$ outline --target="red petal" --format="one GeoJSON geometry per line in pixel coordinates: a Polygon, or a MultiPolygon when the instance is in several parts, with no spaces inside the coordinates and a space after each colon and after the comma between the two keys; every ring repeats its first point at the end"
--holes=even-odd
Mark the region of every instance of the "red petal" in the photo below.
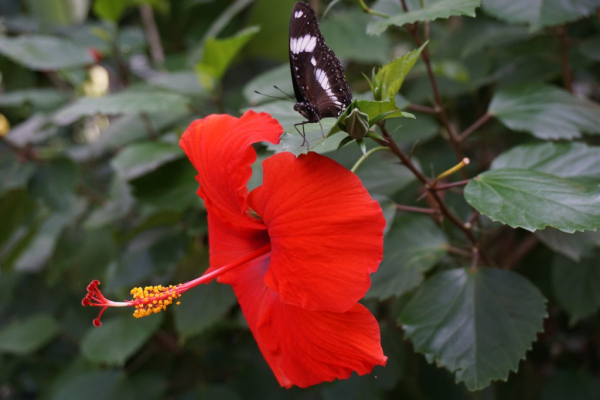
{"type": "Polygon", "coordinates": [[[256,153],[252,146],[253,143],[264,141],[279,143],[279,137],[283,133],[283,129],[277,121],[265,113],[257,114],[249,110],[240,119],[227,115],[211,115],[203,119],[194,121],[183,134],[180,141],[180,145],[198,172],[197,179],[201,185],[197,193],[204,199],[206,208],[221,219],[236,225],[253,225],[252,220],[246,216],[247,207],[246,198],[248,193],[246,185],[252,174],[251,165],[256,159],[256,153]]]}
{"type": "Polygon", "coordinates": [[[342,313],[309,311],[281,302],[278,295],[263,283],[263,277],[270,261],[266,257],[236,271],[228,279],[232,284],[244,314],[263,355],[273,371],[281,386],[290,387],[294,385],[304,388],[322,382],[348,378],[354,370],[360,375],[368,374],[375,365],[385,365],[386,359],[381,348],[379,327],[377,321],[363,305],[356,304],[346,312],[342,313]]]}
{"type": "Polygon", "coordinates": [[[262,218],[268,229],[272,247],[271,262],[265,280],[266,285],[280,294],[282,302],[309,310],[322,311],[344,312],[353,307],[358,300],[364,296],[370,285],[369,274],[376,271],[382,259],[384,219],[380,206],[372,199],[356,175],[332,160],[310,151],[306,156],[295,157],[290,153],[278,153],[263,162],[263,185],[250,193],[248,203],[262,218]]]}

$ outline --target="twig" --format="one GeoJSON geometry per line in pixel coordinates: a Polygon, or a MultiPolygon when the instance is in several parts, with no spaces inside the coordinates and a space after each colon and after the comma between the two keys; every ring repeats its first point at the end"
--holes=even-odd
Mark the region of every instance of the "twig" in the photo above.
{"type": "Polygon", "coordinates": [[[0,143],[2,143],[8,148],[16,154],[20,159],[24,159],[33,161],[37,163],[41,163],[42,161],[36,154],[34,149],[27,147],[20,147],[15,144],[11,141],[5,137],[0,136],[0,143]]]}
{"type": "Polygon", "coordinates": [[[477,267],[479,259],[479,251],[478,247],[474,246],[472,249],[472,258],[471,271],[475,271],[477,267]]]}
{"type": "Polygon", "coordinates": [[[149,45],[151,57],[155,67],[160,68],[164,62],[164,54],[160,38],[160,35],[157,28],[152,7],[148,3],[143,5],[139,6],[139,10],[146,37],[149,45]]]}
{"type": "Polygon", "coordinates": [[[524,257],[538,244],[538,240],[536,236],[530,233],[527,238],[522,241],[510,255],[501,268],[508,269],[513,269],[521,260],[524,257]]]}
{"type": "Polygon", "coordinates": [[[406,205],[396,204],[395,207],[398,210],[402,211],[418,213],[427,214],[431,214],[431,215],[440,213],[439,212],[439,211],[434,209],[410,206],[406,205]]]}
{"type": "Polygon", "coordinates": [[[444,184],[439,184],[432,188],[433,189],[439,191],[441,191],[460,186],[463,186],[469,183],[470,179],[465,179],[467,180],[463,180],[455,182],[444,184]]]}
{"type": "Polygon", "coordinates": [[[451,245],[446,244],[445,248],[448,253],[456,254],[469,259],[472,257],[472,252],[467,251],[451,245]]]}
{"type": "Polygon", "coordinates": [[[472,133],[478,129],[488,121],[492,116],[489,112],[487,112],[475,122],[468,128],[465,131],[458,135],[458,142],[462,142],[469,137],[472,133]]]}
{"type": "Polygon", "coordinates": [[[414,104],[412,104],[407,107],[407,110],[424,113],[431,114],[438,114],[440,109],[431,107],[414,104]]]}
{"type": "Polygon", "coordinates": [[[384,18],[389,18],[389,15],[381,13],[377,11],[373,10],[367,6],[364,2],[364,0],[358,0],[358,3],[364,12],[369,14],[378,16],[384,18]]]}
{"type": "Polygon", "coordinates": [[[565,24],[557,28],[560,42],[560,50],[561,62],[563,78],[563,82],[565,87],[569,92],[573,93],[572,80],[572,75],[569,63],[569,41],[567,35],[567,30],[565,24]]]}

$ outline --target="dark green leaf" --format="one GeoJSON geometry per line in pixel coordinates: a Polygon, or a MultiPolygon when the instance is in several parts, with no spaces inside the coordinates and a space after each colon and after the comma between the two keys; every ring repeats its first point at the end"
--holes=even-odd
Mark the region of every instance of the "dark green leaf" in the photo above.
{"type": "Polygon", "coordinates": [[[0,37],[0,53],[20,64],[31,69],[38,70],[52,70],[82,66],[93,63],[94,60],[88,50],[68,40],[53,36],[30,35],[32,36],[22,36],[13,38],[9,37],[0,37]]]}
{"type": "Polygon", "coordinates": [[[493,220],[506,224],[514,228],[520,227],[532,231],[550,226],[566,232],[594,230],[600,226],[600,189],[594,185],[586,185],[552,175],[531,170],[517,169],[500,169],[486,172],[471,180],[464,190],[465,198],[470,205],[493,220]]]}
{"type": "Polygon", "coordinates": [[[90,400],[110,400],[119,398],[115,396],[121,383],[124,379],[124,375],[118,371],[95,371],[79,374],[68,380],[57,391],[53,398],[56,400],[79,400],[83,399],[90,400]]]}
{"type": "Polygon", "coordinates": [[[199,83],[197,75],[192,71],[178,71],[180,72],[163,73],[153,77],[148,81],[151,85],[174,91],[183,95],[191,96],[206,97],[207,94],[203,87],[199,83]]]}
{"type": "MultiPolygon", "coordinates": [[[[375,194],[391,196],[415,180],[414,174],[404,166],[398,163],[396,156],[387,152],[380,151],[371,155],[358,169],[356,173],[361,180],[363,184],[371,194],[375,194]]],[[[418,163],[414,158],[413,162],[418,163]]]]}
{"type": "Polygon", "coordinates": [[[21,161],[12,153],[0,153],[0,176],[3,176],[0,180],[0,196],[12,190],[22,188],[26,186],[35,169],[34,165],[30,162],[26,161],[21,161]]]}
{"type": "Polygon", "coordinates": [[[548,142],[548,143],[518,146],[502,154],[496,158],[492,164],[491,169],[513,168],[528,169],[539,171],[565,178],[583,179],[600,181],[600,147],[595,147],[589,146],[583,143],[556,143],[548,142]]]}
{"type": "Polygon", "coordinates": [[[40,89],[26,89],[4,93],[0,98],[0,107],[19,107],[26,104],[30,104],[37,109],[50,110],[62,105],[67,99],[67,97],[56,89],[38,88],[40,89]]]}
{"type": "Polygon", "coordinates": [[[5,241],[11,237],[21,223],[26,214],[28,202],[30,201],[25,190],[13,190],[0,197],[0,214],[2,217],[2,222],[0,225],[0,247],[4,245],[5,241]]]}
{"type": "Polygon", "coordinates": [[[120,366],[141,347],[152,335],[158,328],[162,322],[164,314],[154,315],[138,319],[134,318],[131,314],[121,309],[110,310],[116,313],[122,313],[117,317],[103,322],[102,327],[96,327],[92,326],[82,341],[81,350],[84,356],[88,359],[94,362],[120,366]]]}
{"type": "Polygon", "coordinates": [[[204,51],[201,62],[197,64],[195,68],[199,78],[200,82],[205,89],[211,92],[215,89],[216,83],[220,81],[234,58],[238,53],[246,44],[260,29],[258,26],[247,28],[228,38],[223,39],[209,38],[204,45],[204,51]]]}
{"type": "Polygon", "coordinates": [[[584,258],[581,262],[577,263],[562,256],[555,256],[552,268],[552,279],[554,291],[559,304],[570,315],[570,324],[572,325],[596,312],[600,307],[600,269],[598,263],[598,252],[593,256],[584,258]]]}
{"type": "Polygon", "coordinates": [[[36,351],[47,344],[58,334],[60,327],[56,320],[51,316],[47,314],[37,314],[22,320],[17,320],[0,329],[0,352],[5,352],[20,355],[25,355],[36,351]]]}
{"type": "Polygon", "coordinates": [[[391,119],[386,122],[386,127],[396,142],[408,145],[413,145],[416,141],[420,145],[432,139],[437,136],[440,130],[438,119],[432,116],[420,114],[416,119],[407,118],[399,119],[391,119]]]}
{"type": "Polygon", "coordinates": [[[175,323],[181,341],[184,342],[189,338],[202,332],[218,321],[224,314],[236,304],[236,298],[231,287],[214,281],[206,285],[201,285],[187,292],[181,300],[181,304],[174,309],[175,323]]]}
{"type": "Polygon", "coordinates": [[[479,390],[487,386],[494,380],[507,380],[510,371],[516,371],[521,360],[542,328],[542,322],[546,315],[545,300],[537,288],[518,274],[504,270],[488,268],[480,268],[474,271],[466,269],[458,269],[437,273],[424,284],[405,308],[400,318],[407,337],[411,339],[416,350],[424,354],[429,362],[435,361],[456,374],[456,382],[464,382],[469,390],[479,390]]]}
{"type": "Polygon", "coordinates": [[[74,191],[78,182],[78,170],[76,164],[70,160],[65,158],[61,158],[52,161],[44,165],[38,165],[31,183],[31,191],[33,195],[42,198],[48,206],[54,209],[63,211],[68,209],[71,205],[74,197],[74,191]]]}
{"type": "Polygon", "coordinates": [[[115,115],[144,113],[151,114],[158,112],[167,112],[180,113],[188,108],[189,102],[187,98],[175,93],[162,91],[149,90],[147,91],[125,91],[97,98],[82,98],[58,110],[53,117],[53,121],[60,125],[67,125],[85,116],[91,116],[97,114],[115,115]]]}
{"type": "Polygon", "coordinates": [[[596,134],[600,133],[600,106],[590,101],[575,97],[566,91],[552,86],[537,84],[526,84],[504,89],[496,93],[487,110],[511,130],[527,132],[541,139],[569,139],[581,137],[582,133],[596,134]]]}
{"type": "Polygon", "coordinates": [[[512,24],[520,24],[525,23],[529,24],[531,30],[536,30],[545,27],[558,25],[573,21],[593,14],[600,6],[600,1],[596,0],[578,0],[574,2],[558,0],[523,0],[519,1],[503,0],[485,0],[483,4],[483,8],[486,13],[512,24]]]}
{"type": "Polygon", "coordinates": [[[384,241],[384,257],[379,269],[375,274],[371,275],[372,285],[366,296],[368,298],[377,298],[381,300],[395,296],[400,296],[420,285],[424,278],[424,274],[439,262],[446,253],[447,240],[442,231],[438,228],[430,217],[419,215],[405,215],[395,219],[390,231],[384,241]]]}
{"type": "Polygon", "coordinates": [[[367,27],[367,33],[371,35],[379,35],[386,31],[390,26],[394,25],[400,27],[404,25],[420,21],[432,21],[441,18],[447,18],[453,16],[463,15],[475,17],[475,9],[481,5],[481,0],[440,0],[427,2],[424,8],[409,9],[409,11],[394,15],[389,18],[380,18],[376,21],[371,22],[367,27]]]}
{"type": "Polygon", "coordinates": [[[55,135],[58,131],[57,127],[53,126],[48,126],[50,119],[49,117],[41,113],[35,113],[28,119],[12,128],[8,135],[9,139],[16,145],[20,147],[24,147],[29,144],[35,144],[40,143],[55,135]]]}
{"type": "Polygon", "coordinates": [[[126,180],[130,180],[139,177],[152,171],[164,164],[184,156],[183,151],[175,144],[158,141],[152,141],[133,144],[127,147],[114,158],[111,163],[113,168],[120,176],[126,180]]]}
{"type": "Polygon", "coordinates": [[[378,202],[382,210],[384,217],[386,221],[386,225],[384,231],[384,236],[388,234],[393,224],[396,215],[396,211],[395,202],[387,196],[379,195],[376,194],[371,197],[378,202]]]}
{"type": "Polygon", "coordinates": [[[109,192],[109,198],[102,206],[102,207],[95,210],[90,214],[85,224],[87,228],[96,229],[117,221],[126,216],[134,205],[134,199],[131,192],[131,189],[125,180],[119,175],[114,176],[109,192]]]}
{"type": "Polygon", "coordinates": [[[578,261],[595,247],[600,247],[600,231],[592,231],[568,233],[562,232],[558,230],[550,228],[535,232],[538,239],[552,250],[573,260],[578,261]]]}

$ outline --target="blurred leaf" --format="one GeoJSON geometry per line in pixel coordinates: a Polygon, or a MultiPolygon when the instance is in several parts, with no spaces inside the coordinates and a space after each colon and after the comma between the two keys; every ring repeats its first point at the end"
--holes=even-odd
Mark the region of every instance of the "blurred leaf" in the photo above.
{"type": "Polygon", "coordinates": [[[4,327],[0,331],[0,352],[5,352],[20,355],[26,355],[34,352],[45,346],[59,333],[60,327],[56,320],[51,315],[45,314],[37,314],[24,319],[15,321],[4,327]]]}
{"type": "Polygon", "coordinates": [[[28,161],[21,161],[16,155],[11,152],[7,152],[5,153],[0,153],[0,175],[3,179],[0,179],[0,196],[1,196],[10,191],[16,189],[20,189],[26,186],[35,169],[34,164],[28,161]]]}
{"type": "Polygon", "coordinates": [[[525,23],[529,24],[532,31],[546,27],[558,25],[576,20],[593,14],[600,6],[600,1],[596,0],[579,0],[575,2],[558,0],[522,0],[517,2],[509,0],[484,0],[483,5],[483,10],[488,14],[512,24],[520,24],[525,23]]]}
{"type": "Polygon", "coordinates": [[[187,98],[175,93],[169,92],[152,90],[144,91],[136,91],[130,90],[97,98],[81,98],[73,102],[58,110],[53,117],[53,121],[60,125],[67,125],[85,116],[91,116],[97,114],[115,115],[128,114],[136,114],[144,112],[150,115],[157,112],[168,112],[179,113],[188,108],[189,102],[187,98]]]}
{"type": "MultiPolygon", "coordinates": [[[[14,264],[14,270],[21,272],[37,272],[43,268],[52,255],[60,235],[66,225],[70,221],[71,216],[67,214],[54,213],[38,227],[27,245],[21,252],[14,264]]],[[[78,213],[74,212],[75,216],[78,213]]]]}
{"type": "Polygon", "coordinates": [[[542,321],[546,317],[545,300],[537,288],[524,278],[513,272],[492,268],[478,268],[477,270],[457,269],[437,273],[422,286],[403,311],[399,321],[403,326],[407,338],[411,339],[417,352],[422,352],[430,363],[435,362],[455,373],[457,383],[463,381],[470,391],[483,389],[494,380],[507,380],[510,371],[515,371],[536,337],[537,333],[542,331],[542,321]]]}
{"type": "Polygon", "coordinates": [[[199,83],[197,75],[192,71],[180,71],[176,72],[164,73],[152,77],[149,81],[151,85],[174,91],[183,95],[192,96],[206,97],[207,94],[203,87],[199,83]]]}
{"type": "Polygon", "coordinates": [[[272,99],[257,93],[255,91],[282,98],[286,98],[286,96],[282,93],[274,89],[274,85],[279,87],[284,92],[289,94],[293,100],[294,96],[293,87],[290,74],[290,68],[289,64],[284,64],[280,66],[269,70],[256,76],[245,85],[243,91],[244,96],[247,102],[252,105],[255,105],[268,102],[272,102],[272,99]]]}
{"type": "Polygon", "coordinates": [[[592,231],[568,233],[562,232],[558,230],[549,228],[534,233],[538,239],[552,250],[569,258],[574,261],[578,261],[595,247],[600,247],[600,231],[592,231]]]}
{"type": "Polygon", "coordinates": [[[112,160],[111,164],[115,171],[123,178],[128,181],[141,176],[156,169],[160,166],[166,163],[184,156],[183,152],[178,145],[166,142],[158,141],[152,141],[148,142],[143,142],[130,145],[123,150],[112,160]]]}
{"type": "Polygon", "coordinates": [[[114,22],[118,22],[120,19],[123,13],[131,4],[131,0],[94,0],[93,10],[96,15],[101,18],[114,22]]]}
{"type": "Polygon", "coordinates": [[[376,74],[373,83],[375,89],[374,92],[375,99],[387,99],[394,98],[399,91],[404,80],[418,59],[423,49],[429,43],[425,42],[421,47],[393,60],[380,68],[376,74]]]}
{"type": "MultiPolygon", "coordinates": [[[[387,152],[380,151],[370,156],[358,169],[356,173],[361,180],[363,184],[372,195],[376,194],[388,196],[392,196],[417,178],[404,166],[398,163],[397,157],[387,152]]],[[[418,165],[417,161],[413,159],[414,162],[418,165]]]]}
{"type": "Polygon", "coordinates": [[[386,127],[396,142],[401,144],[412,145],[418,142],[419,146],[437,136],[440,130],[438,119],[432,116],[423,114],[419,114],[416,119],[405,118],[399,119],[391,119],[386,121],[386,127]]]}
{"type": "Polygon", "coordinates": [[[552,267],[552,280],[554,292],[559,304],[570,315],[570,325],[573,325],[594,313],[600,308],[600,267],[597,255],[584,258],[581,262],[577,263],[562,256],[555,256],[552,267]]]}
{"type": "Polygon", "coordinates": [[[252,41],[248,44],[247,49],[249,55],[253,57],[258,57],[289,63],[289,22],[293,6],[297,0],[254,0],[250,9],[250,15],[248,20],[248,24],[261,26],[261,30],[252,41]]]}
{"type": "Polygon", "coordinates": [[[424,279],[424,274],[439,262],[446,254],[447,239],[442,231],[438,228],[430,217],[426,216],[409,214],[396,218],[391,230],[384,240],[384,257],[378,271],[371,275],[372,285],[365,297],[370,298],[376,298],[382,300],[395,296],[400,296],[420,285],[424,279]]]}
{"type": "Polygon", "coordinates": [[[497,91],[487,110],[511,130],[528,132],[541,139],[569,139],[581,137],[582,133],[596,134],[600,133],[600,106],[590,101],[578,98],[566,91],[552,86],[537,84],[525,84],[497,91]]]}
{"type": "Polygon", "coordinates": [[[101,327],[96,327],[92,326],[82,341],[81,350],[84,356],[91,361],[118,366],[124,365],[128,358],[138,351],[160,326],[163,319],[163,314],[155,315],[137,319],[123,310],[111,310],[121,315],[104,322],[101,327]]]}
{"type": "Polygon", "coordinates": [[[549,143],[524,145],[513,148],[497,157],[491,165],[491,169],[514,168],[528,169],[543,172],[565,178],[582,179],[600,181],[600,147],[595,147],[589,146],[583,143],[549,143]]]}
{"type": "Polygon", "coordinates": [[[51,110],[63,104],[67,101],[67,97],[62,93],[55,89],[43,88],[37,88],[33,89],[25,89],[3,93],[0,99],[0,107],[19,107],[30,103],[35,109],[51,110]]]}
{"type": "Polygon", "coordinates": [[[581,53],[586,57],[594,61],[600,61],[600,36],[595,36],[581,44],[578,48],[581,53]]]}
{"type": "Polygon", "coordinates": [[[18,63],[35,70],[53,70],[87,65],[93,63],[94,61],[90,53],[84,48],[68,40],[53,36],[29,35],[31,36],[20,36],[15,38],[5,37],[0,37],[0,53],[18,63]]]}
{"type": "Polygon", "coordinates": [[[455,60],[445,59],[447,60],[439,60],[432,62],[432,68],[434,73],[438,76],[440,76],[463,83],[466,83],[470,81],[469,72],[467,68],[461,61],[455,60]]]}
{"type": "Polygon", "coordinates": [[[513,26],[502,24],[492,24],[488,22],[477,30],[477,34],[468,38],[466,43],[463,43],[461,57],[466,58],[488,49],[495,49],[501,46],[504,46],[525,41],[531,37],[531,33],[524,27],[520,26],[513,26]]]}
{"type": "Polygon", "coordinates": [[[191,337],[200,333],[213,325],[229,310],[236,304],[236,298],[231,287],[214,281],[208,284],[199,286],[187,292],[181,300],[181,305],[174,307],[175,325],[180,337],[180,342],[184,342],[191,337]]]}
{"type": "Polygon", "coordinates": [[[239,32],[234,36],[224,39],[208,38],[204,46],[204,50],[201,62],[196,65],[195,70],[203,87],[210,92],[214,90],[217,82],[221,80],[230,64],[238,53],[244,46],[260,29],[257,25],[245,29],[239,32]]]}
{"type": "Polygon", "coordinates": [[[2,216],[2,222],[0,225],[0,247],[4,245],[5,241],[10,238],[20,224],[27,210],[28,197],[26,190],[13,190],[4,194],[0,199],[0,216],[2,216]]]}
{"type": "Polygon", "coordinates": [[[30,13],[39,21],[43,27],[49,27],[54,28],[57,26],[66,26],[83,23],[86,19],[90,8],[90,0],[26,0],[25,2],[30,13]]]}
{"type": "Polygon", "coordinates": [[[111,400],[117,398],[115,395],[119,386],[122,382],[124,378],[123,372],[117,371],[107,371],[102,371],[86,372],[78,375],[68,380],[60,387],[52,398],[56,400],[78,400],[82,399],[91,400],[111,400]]]}
{"type": "Polygon", "coordinates": [[[71,160],[64,158],[60,158],[51,161],[44,165],[38,165],[31,183],[31,193],[35,196],[41,198],[50,207],[56,210],[67,210],[71,205],[74,195],[74,191],[78,182],[78,170],[76,164],[71,160]]]}
{"type": "Polygon", "coordinates": [[[334,12],[321,22],[320,28],[328,46],[335,51],[336,57],[343,60],[346,59],[362,63],[372,64],[373,63],[378,64],[383,63],[388,59],[388,55],[391,45],[390,38],[383,36],[377,38],[369,37],[360,27],[366,26],[370,19],[369,15],[354,7],[346,11],[342,12],[334,12]]]}
{"type": "Polygon", "coordinates": [[[432,0],[427,2],[424,8],[414,9],[409,9],[409,11],[394,15],[389,18],[376,20],[367,25],[367,33],[371,35],[379,35],[386,31],[390,26],[394,25],[400,27],[404,25],[420,21],[432,21],[439,18],[447,18],[452,16],[465,15],[471,17],[475,17],[475,9],[481,5],[481,0],[440,0],[436,1],[432,0]]]}
{"type": "Polygon", "coordinates": [[[113,178],[109,193],[109,199],[99,208],[93,211],[86,220],[85,225],[87,228],[96,229],[118,221],[127,215],[133,206],[135,201],[131,192],[131,189],[123,178],[116,174],[113,178]]]}
{"type": "Polygon", "coordinates": [[[542,389],[541,400],[561,400],[566,399],[589,400],[596,400],[600,391],[600,380],[597,376],[593,376],[582,371],[558,371],[549,378],[545,383],[542,389]]]}
{"type": "Polygon", "coordinates": [[[396,214],[396,210],[395,203],[393,200],[386,196],[376,194],[371,197],[378,202],[382,210],[384,217],[386,221],[386,225],[384,229],[384,236],[388,234],[391,229],[392,225],[393,225],[396,214]]]}
{"type": "Polygon", "coordinates": [[[9,139],[17,146],[24,147],[29,144],[35,144],[43,142],[58,133],[57,127],[53,126],[49,126],[49,117],[41,113],[36,113],[23,122],[13,127],[11,131],[8,134],[9,139]]]}
{"type": "Polygon", "coordinates": [[[498,221],[514,228],[520,227],[533,232],[538,229],[543,229],[548,226],[567,232],[594,230],[600,226],[600,189],[595,185],[585,185],[552,175],[531,170],[519,169],[501,169],[486,172],[471,180],[464,190],[465,198],[470,205],[494,221],[498,221]]]}

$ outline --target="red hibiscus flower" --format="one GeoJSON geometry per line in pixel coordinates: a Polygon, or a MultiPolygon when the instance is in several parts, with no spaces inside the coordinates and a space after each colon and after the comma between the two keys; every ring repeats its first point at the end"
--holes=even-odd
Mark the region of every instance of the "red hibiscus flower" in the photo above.
{"type": "Polygon", "coordinates": [[[297,157],[290,153],[275,154],[263,162],[263,185],[248,193],[247,185],[252,173],[251,165],[257,159],[252,143],[266,141],[277,144],[283,130],[277,121],[266,114],[257,114],[250,111],[238,119],[227,115],[213,115],[192,123],[181,138],[180,145],[198,172],[199,194],[204,200],[208,215],[210,258],[210,267],[202,277],[179,286],[137,288],[131,291],[135,299],[128,302],[112,302],[103,297],[95,280],[90,286],[83,304],[102,307],[101,315],[107,306],[136,306],[136,317],[163,310],[189,288],[217,277],[219,282],[232,285],[245,317],[262,353],[281,385],[305,387],[326,381],[348,378],[353,370],[362,375],[370,372],[375,365],[385,365],[386,359],[381,348],[378,322],[359,301],[370,287],[370,274],[376,271],[382,258],[384,219],[379,205],[372,199],[357,177],[333,160],[313,152],[297,157]]]}

